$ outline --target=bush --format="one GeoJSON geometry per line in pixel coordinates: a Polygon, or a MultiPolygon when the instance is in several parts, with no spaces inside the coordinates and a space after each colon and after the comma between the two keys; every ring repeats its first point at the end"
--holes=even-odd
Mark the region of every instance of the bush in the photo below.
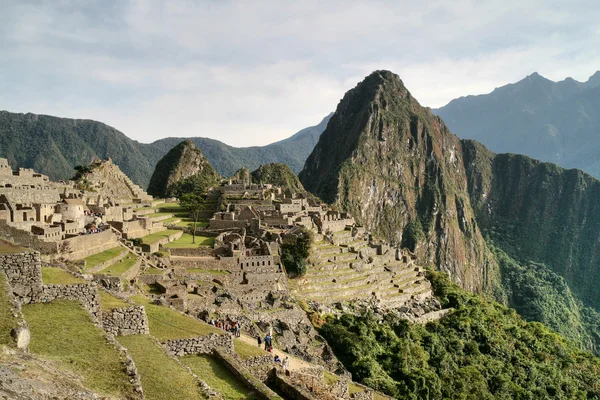
{"type": "Polygon", "coordinates": [[[305,274],[307,269],[307,263],[306,261],[309,255],[310,247],[313,241],[313,236],[312,232],[304,228],[303,228],[302,232],[296,239],[294,243],[284,244],[281,246],[282,254],[282,262],[287,274],[291,277],[301,276],[305,274]]]}

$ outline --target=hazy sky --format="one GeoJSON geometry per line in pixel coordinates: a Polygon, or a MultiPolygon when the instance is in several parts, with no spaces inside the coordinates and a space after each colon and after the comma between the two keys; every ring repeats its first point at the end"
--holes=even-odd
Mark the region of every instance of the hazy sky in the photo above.
{"type": "Polygon", "coordinates": [[[600,68],[600,4],[598,0],[524,1],[445,0],[441,1],[212,1],[61,1],[0,0],[0,109],[100,120],[140,141],[149,142],[165,136],[206,136],[237,146],[260,145],[286,138],[300,129],[315,124],[336,107],[343,94],[374,69],[389,69],[398,74],[422,105],[437,107],[460,95],[484,93],[536,71],[555,81],[569,76],[582,81],[600,68]]]}

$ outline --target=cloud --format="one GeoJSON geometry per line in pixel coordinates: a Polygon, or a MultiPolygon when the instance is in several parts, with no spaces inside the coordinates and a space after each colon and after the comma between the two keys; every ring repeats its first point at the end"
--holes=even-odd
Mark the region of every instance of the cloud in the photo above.
{"type": "Polygon", "coordinates": [[[569,76],[582,81],[599,68],[600,12],[594,0],[552,1],[482,1],[470,0],[419,2],[397,2],[385,1],[353,2],[334,0],[325,2],[233,1],[107,1],[98,3],[63,0],[11,2],[0,0],[0,50],[4,56],[0,68],[0,109],[102,120],[140,141],[149,142],[165,136],[207,136],[238,146],[266,144],[284,138],[305,127],[314,124],[335,108],[343,94],[374,69],[389,69],[399,74],[411,92],[424,106],[440,106],[461,95],[489,92],[497,86],[513,82],[536,70],[554,81],[569,76]]]}

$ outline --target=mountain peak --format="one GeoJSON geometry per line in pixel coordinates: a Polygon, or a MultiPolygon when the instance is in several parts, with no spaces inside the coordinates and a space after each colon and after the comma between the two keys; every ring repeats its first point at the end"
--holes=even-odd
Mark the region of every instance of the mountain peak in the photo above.
{"type": "Polygon", "coordinates": [[[585,86],[589,88],[593,88],[599,86],[600,86],[600,70],[598,71],[597,71],[591,76],[589,78],[585,84],[587,85],[585,86]]]}

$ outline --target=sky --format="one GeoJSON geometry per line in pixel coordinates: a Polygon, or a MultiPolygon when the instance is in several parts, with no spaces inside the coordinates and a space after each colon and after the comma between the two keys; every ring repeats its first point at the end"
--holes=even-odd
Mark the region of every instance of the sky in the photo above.
{"type": "Polygon", "coordinates": [[[499,86],[519,80],[536,71],[552,81],[570,77],[583,82],[600,67],[600,5],[597,0],[554,0],[352,1],[294,1],[168,1],[0,0],[0,110],[99,120],[118,129],[131,138],[146,143],[165,137],[210,137],[235,146],[263,145],[286,138],[302,128],[316,124],[335,108],[344,94],[375,69],[387,69],[397,73],[420,104],[437,108],[462,95],[487,93],[499,86]]]}

